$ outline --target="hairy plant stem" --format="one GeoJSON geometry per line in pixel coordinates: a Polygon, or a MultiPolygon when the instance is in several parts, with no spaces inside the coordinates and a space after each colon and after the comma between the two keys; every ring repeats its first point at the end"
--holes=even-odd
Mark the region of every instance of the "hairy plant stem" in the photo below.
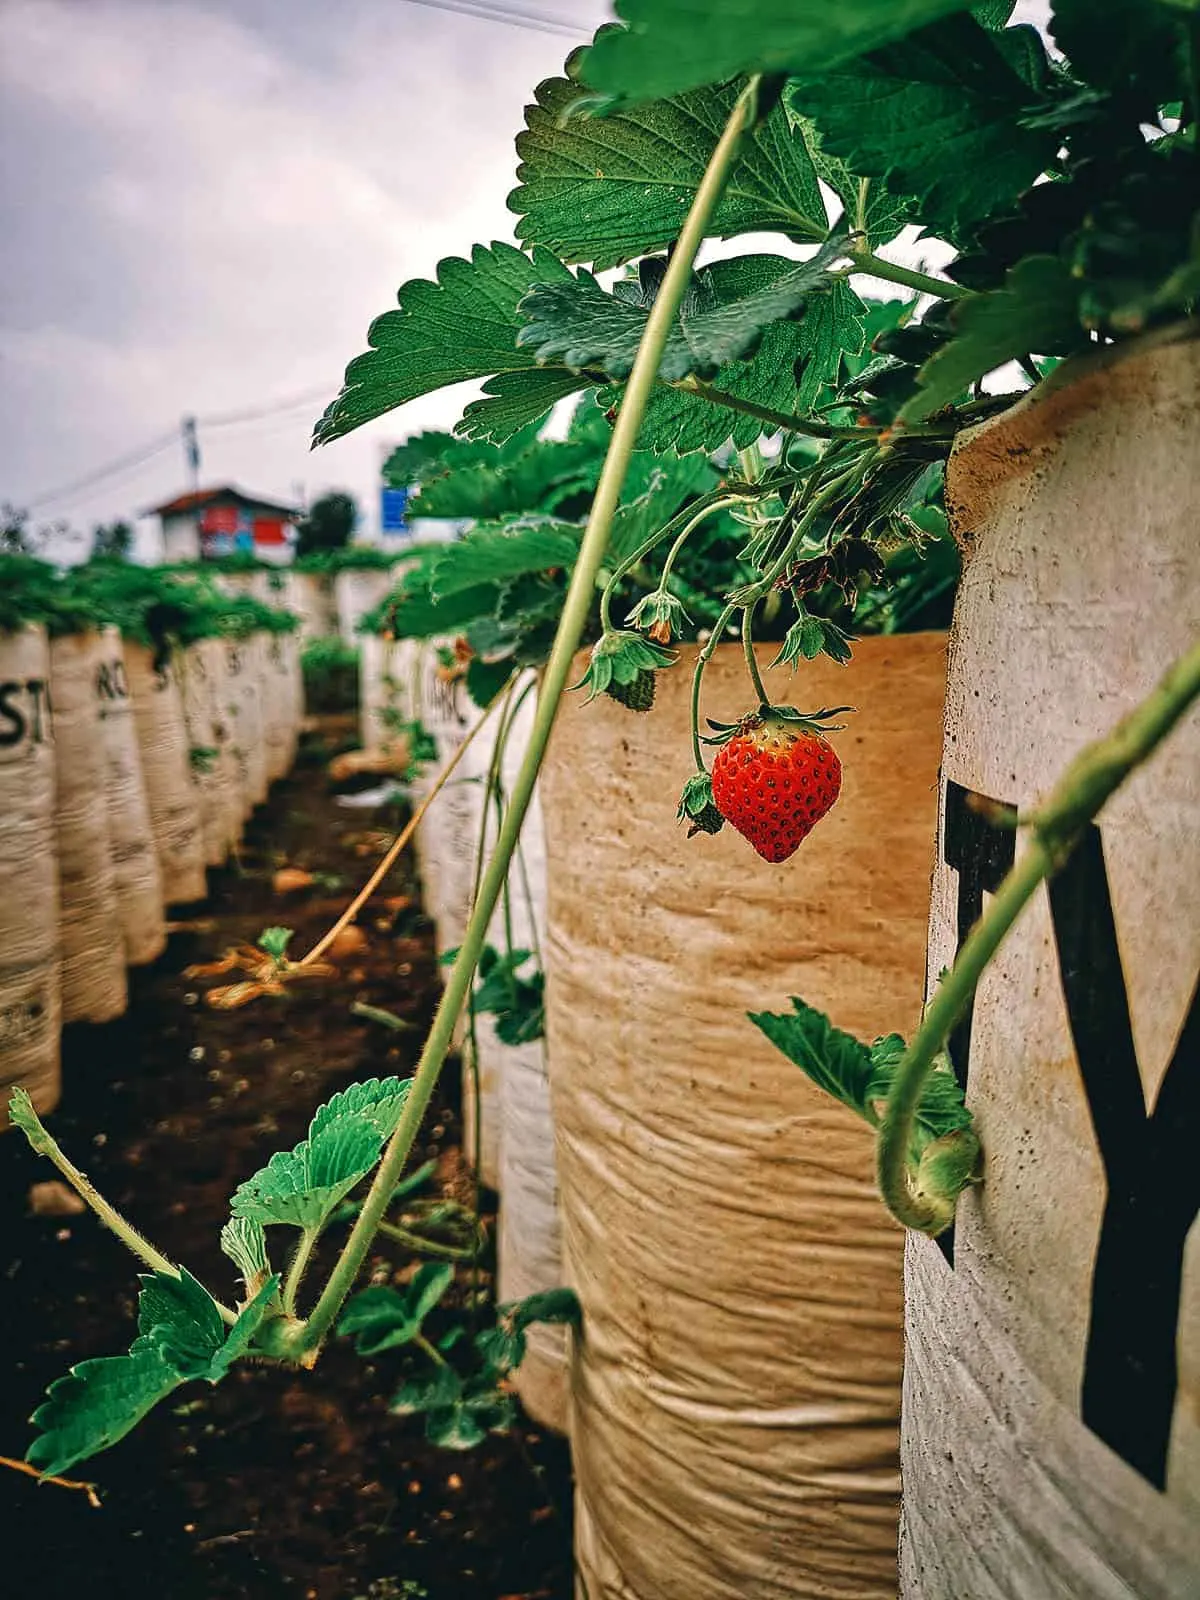
{"type": "Polygon", "coordinates": [[[620,561],[602,588],[599,607],[600,626],[604,634],[612,631],[611,604],[617,587],[623,578],[642,561],[682,523],[683,530],[672,548],[672,554],[710,513],[728,506],[742,503],[746,496],[730,496],[721,489],[715,489],[677,514],[643,541],[631,554],[620,561]]]}
{"type": "Polygon", "coordinates": [[[693,673],[690,707],[691,729],[693,753],[698,772],[702,774],[706,772],[699,734],[699,705],[703,674],[717,644],[721,642],[728,624],[739,607],[736,602],[730,602],[721,613],[699,653],[693,673]]]}
{"type": "MultiPolygon", "coordinates": [[[[27,1113],[37,1128],[32,1136],[26,1135],[35,1152],[46,1157],[99,1219],[136,1257],[153,1270],[178,1278],[181,1269],[141,1235],[99,1192],[85,1174],[72,1163],[32,1109],[27,1113]]],[[[214,1300],[223,1321],[229,1326],[236,1322],[236,1312],[214,1300]]]]}
{"type": "Polygon", "coordinates": [[[742,613],[741,634],[744,654],[748,671],[755,691],[759,699],[760,709],[765,711],[769,708],[770,702],[758,666],[753,647],[752,619],[756,603],[744,608],[742,613]]]}
{"type": "Polygon", "coordinates": [[[379,1233],[393,1239],[418,1253],[456,1261],[477,1262],[480,1248],[478,1240],[470,1246],[455,1246],[428,1239],[422,1235],[393,1222],[384,1221],[379,1224],[379,1233]]]}
{"type": "Polygon", "coordinates": [[[490,919],[506,878],[575,655],[592,605],[597,578],[606,556],[614,516],[665,345],[686,290],[692,267],[733,166],[744,132],[753,124],[759,79],[753,77],[739,96],[696,193],[648,319],[603,466],[544,676],[528,747],[458,953],[423,1050],[402,1113],[353,1228],[308,1320],[285,1341],[295,1359],[309,1363],[316,1356],[363,1264],[417,1134],[451,1042],[455,1023],[469,992],[490,919]]]}
{"type": "Polygon", "coordinates": [[[817,421],[812,418],[777,411],[718,389],[701,379],[690,376],[668,386],[706,401],[711,404],[754,417],[776,430],[807,435],[818,439],[833,440],[852,438],[862,439],[872,432],[879,433],[882,429],[872,430],[849,426],[838,426],[817,421]]]}
{"type": "Polygon", "coordinates": [[[322,1230],[318,1227],[303,1230],[290,1262],[283,1288],[282,1303],[284,1314],[294,1318],[297,1313],[297,1295],[313,1250],[322,1230]]]}
{"type": "Polygon", "coordinates": [[[1168,672],[1148,697],[1107,735],[1079,752],[1043,803],[1022,821],[1030,831],[1027,845],[968,936],[955,963],[934,994],[918,1030],[899,1064],[886,1106],[877,1144],[877,1171],[880,1190],[892,1214],[907,1228],[937,1234],[952,1222],[958,1189],[951,1195],[923,1192],[915,1185],[909,1152],[918,1107],[935,1060],[972,996],[983,973],[1038,887],[1064,864],[1088,823],[1131,772],[1153,752],[1200,694],[1200,645],[1198,641],[1168,672]]]}
{"type": "Polygon", "coordinates": [[[949,280],[935,278],[927,274],[887,261],[872,253],[863,234],[851,236],[850,250],[853,258],[852,274],[865,274],[942,299],[959,299],[969,297],[972,292],[949,280]]]}

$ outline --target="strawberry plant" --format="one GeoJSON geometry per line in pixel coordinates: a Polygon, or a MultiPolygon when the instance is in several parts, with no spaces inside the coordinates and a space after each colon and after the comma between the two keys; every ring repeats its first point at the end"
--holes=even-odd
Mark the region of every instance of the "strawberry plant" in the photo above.
{"type": "MultiPolygon", "coordinates": [[[[391,1203],[486,944],[560,700],[581,640],[594,639],[588,686],[645,709],[686,614],[707,606],[693,692],[695,768],[679,810],[702,833],[731,819],[780,861],[836,797],[836,759],[794,708],[767,705],[754,671],[754,627],[779,622],[785,661],[851,652],[860,603],[876,622],[921,614],[944,590],[944,569],[916,565],[936,516],[941,469],[961,432],[1011,407],[1031,385],[1068,381],[1072,357],[1194,317],[1200,281],[1196,130],[1200,103],[1200,28],[1192,0],[1053,0],[1048,44],[1001,0],[621,0],[621,18],[537,89],[518,140],[517,245],[481,244],[401,288],[315,430],[320,444],[450,384],[483,380],[452,435],[422,435],[391,459],[395,482],[421,482],[427,506],[483,520],[461,543],[417,559],[392,608],[396,630],[418,636],[464,632],[483,663],[545,665],[537,713],[442,1001],[411,1083],[359,1085],[318,1112],[307,1139],[239,1188],[225,1243],[247,1290],[237,1310],[222,1304],[117,1218],[18,1100],[14,1117],[148,1266],[137,1340],[128,1355],[80,1365],[42,1408],[35,1460],[53,1470],[124,1434],[154,1402],[191,1377],[214,1381],[246,1355],[311,1365],[339,1315],[391,1203]],[[710,775],[697,722],[702,673],[716,643],[730,635],[745,643],[748,697],[710,775]],[[297,1303],[307,1257],[338,1204],[373,1173],[340,1257],[305,1315],[297,1303]],[[758,814],[735,759],[768,781],[758,737],[803,803],[758,814]],[[936,275],[883,255],[906,225],[948,244],[951,264],[936,275]],[[686,555],[716,525],[731,542],[720,582],[681,582],[686,555]],[[697,264],[704,242],[768,231],[781,248],[697,264]],[[536,437],[551,408],[569,396],[585,398],[565,442],[536,437]],[[295,1228],[300,1241],[281,1274],[267,1260],[266,1228],[295,1228]],[[904,297],[874,304],[859,289],[882,279],[904,297]],[[618,623],[611,614],[626,579],[639,588],[618,623]],[[908,601],[894,605],[893,585],[917,575],[908,601]]],[[[877,1128],[882,1195],[905,1225],[937,1233],[977,1166],[964,1111],[937,1067],[946,1038],[1008,930],[1114,789],[1167,735],[1200,692],[1200,648],[1193,648],[1113,734],[1082,753],[1024,827],[1029,841],[936,993],[912,1042],[862,1049],[820,1032],[811,1016],[765,1030],[877,1128]]],[[[475,1408],[475,1356],[447,1377],[433,1362],[425,1409],[461,1435],[494,1414],[475,1408]]],[[[434,1276],[415,1295],[355,1314],[419,1352],[434,1276]]]]}
{"type": "MultiPolygon", "coordinates": [[[[275,1155],[235,1191],[219,1244],[241,1279],[242,1293],[232,1309],[143,1238],[102,1198],[46,1131],[24,1090],[14,1090],[10,1106],[12,1121],[150,1271],[141,1277],[137,1334],[126,1354],[83,1361],[54,1384],[32,1420],[39,1430],[27,1459],[53,1477],[121,1440],[147,1412],[188,1381],[219,1382],[240,1360],[288,1360],[310,1365],[317,1351],[303,1352],[302,1284],[315,1246],[326,1229],[344,1215],[343,1203],[377,1165],[382,1145],[403,1119],[410,1083],[391,1078],[353,1084],[318,1109],[301,1144],[275,1155]],[[270,1229],[283,1229],[288,1243],[284,1270],[273,1268],[270,1229]]],[[[575,1302],[569,1292],[501,1309],[495,1326],[475,1339],[471,1360],[452,1365],[445,1356],[463,1329],[450,1329],[435,1348],[423,1335],[424,1320],[445,1295],[454,1274],[451,1265],[423,1265],[403,1293],[381,1286],[358,1294],[342,1316],[342,1331],[355,1334],[364,1353],[408,1344],[423,1352],[433,1367],[434,1385],[406,1385],[402,1410],[427,1410],[430,1438],[463,1449],[511,1421],[513,1404],[501,1385],[523,1354],[524,1330],[531,1320],[572,1320],[575,1302]]],[[[290,930],[266,929],[259,942],[271,961],[283,965],[290,930]]],[[[405,1240],[438,1254],[440,1246],[404,1229],[405,1240]]]]}

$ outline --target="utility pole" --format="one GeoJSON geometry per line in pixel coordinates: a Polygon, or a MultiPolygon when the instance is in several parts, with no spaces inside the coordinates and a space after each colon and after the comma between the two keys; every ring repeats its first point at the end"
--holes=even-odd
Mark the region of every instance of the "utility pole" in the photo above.
{"type": "Polygon", "coordinates": [[[196,493],[199,489],[199,474],[201,462],[196,420],[194,416],[185,416],[182,420],[181,429],[186,465],[188,470],[191,492],[196,493]]]}

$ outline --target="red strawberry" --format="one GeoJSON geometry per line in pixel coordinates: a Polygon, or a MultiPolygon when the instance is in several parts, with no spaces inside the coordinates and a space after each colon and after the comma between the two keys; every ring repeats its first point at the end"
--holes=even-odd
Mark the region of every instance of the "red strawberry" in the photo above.
{"type": "Polygon", "coordinates": [[[776,710],[750,715],[738,723],[716,756],[711,771],[712,790],[717,810],[746,838],[761,857],[775,864],[788,859],[839,797],[842,763],[820,727],[787,708],[785,715],[776,710]]]}

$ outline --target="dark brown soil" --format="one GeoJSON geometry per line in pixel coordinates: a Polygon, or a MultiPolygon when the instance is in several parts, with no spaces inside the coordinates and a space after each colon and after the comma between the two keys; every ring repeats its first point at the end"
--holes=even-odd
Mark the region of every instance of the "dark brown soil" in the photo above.
{"type": "MultiPolygon", "coordinates": [[[[368,1363],[336,1339],[311,1374],[244,1365],[217,1387],[193,1383],[164,1404],[119,1445],[69,1474],[95,1480],[103,1503],[0,1469],[3,1592],[36,1600],[231,1600],[303,1597],[307,1600],[568,1600],[570,1593],[570,1465],[564,1444],[527,1426],[462,1454],[428,1446],[419,1421],[387,1413],[398,1370],[385,1356],[368,1363]]],[[[255,821],[240,868],[212,876],[210,903],[193,911],[155,967],[134,973],[127,1016],[108,1026],[70,1028],[64,1040],[64,1094],[51,1129],[107,1197],[171,1256],[228,1297],[235,1293],[234,1271],[216,1247],[232,1190],[270,1155],[302,1138],[314,1107],[350,1080],[410,1070],[441,987],[411,865],[406,857],[359,920],[370,942],[333,980],[227,1013],[203,1005],[204,982],[185,980],[181,971],[276,922],[296,929],[292,951],[309,949],[372,867],[395,816],[337,807],[318,761],[339,729],[329,721],[316,745],[255,821]],[[271,890],[272,871],[284,863],[329,876],[303,896],[282,899],[271,890]],[[387,1008],[415,1024],[398,1034],[350,1014],[355,1000],[387,1008]]],[[[55,1176],[12,1132],[0,1136],[0,1321],[7,1346],[0,1404],[0,1454],[21,1457],[32,1436],[27,1420],[48,1382],[85,1357],[119,1353],[133,1336],[138,1264],[91,1216],[32,1217],[26,1199],[30,1183],[55,1176]]],[[[457,1075],[452,1062],[425,1128],[420,1158],[437,1155],[447,1186],[464,1189],[457,1144],[457,1075]]],[[[409,1264],[398,1245],[375,1256],[377,1274],[409,1264]]]]}

